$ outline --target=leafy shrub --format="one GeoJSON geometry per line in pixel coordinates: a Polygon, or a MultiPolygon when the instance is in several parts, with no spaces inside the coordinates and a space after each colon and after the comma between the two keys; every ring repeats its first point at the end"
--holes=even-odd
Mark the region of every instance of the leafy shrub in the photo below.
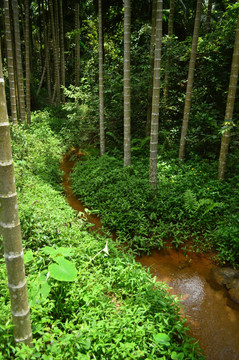
{"type": "Polygon", "coordinates": [[[175,160],[159,157],[158,166],[158,188],[155,194],[148,184],[148,161],[143,159],[134,159],[131,167],[124,168],[121,160],[108,156],[101,158],[91,158],[86,161],[80,161],[75,166],[72,176],[74,192],[85,202],[88,207],[99,210],[104,224],[116,231],[118,237],[132,246],[138,251],[148,252],[152,248],[162,248],[165,239],[171,238],[174,244],[178,246],[191,238],[195,244],[196,252],[214,246],[218,251],[218,255],[222,262],[228,261],[234,264],[238,261],[238,250],[237,243],[238,224],[234,221],[223,236],[223,230],[228,220],[232,218],[232,211],[238,213],[237,198],[237,176],[221,183],[217,179],[217,163],[207,160],[202,160],[196,156],[179,167],[175,160]]]}
{"type": "Polygon", "coordinates": [[[23,173],[28,172],[38,176],[52,185],[60,189],[60,186],[56,183],[60,183],[61,179],[61,173],[59,167],[59,162],[61,159],[62,155],[65,151],[65,147],[60,138],[53,133],[45,118],[46,114],[36,113],[32,118],[32,124],[30,128],[24,125],[19,125],[17,129],[14,129],[14,135],[12,143],[12,147],[16,171],[19,172],[19,182],[21,178],[24,184],[25,179],[23,173]],[[39,121],[43,120],[43,124],[39,121]]]}

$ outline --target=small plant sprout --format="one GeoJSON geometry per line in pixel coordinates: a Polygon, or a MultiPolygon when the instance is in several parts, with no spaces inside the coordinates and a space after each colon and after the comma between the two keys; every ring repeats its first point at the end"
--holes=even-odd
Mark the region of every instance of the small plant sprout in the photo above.
{"type": "Polygon", "coordinates": [[[107,255],[104,256],[109,255],[108,246],[108,241],[107,239],[105,247],[95,254],[89,261],[90,262],[87,262],[83,269],[80,271],[79,275],[83,272],[94,259],[102,252],[103,252],[107,255]]]}
{"type": "Polygon", "coordinates": [[[108,248],[108,241],[107,239],[105,247],[93,256],[93,258],[91,258],[89,262],[88,262],[86,266],[96,258],[101,252],[105,252],[108,256],[109,255],[108,248]]]}

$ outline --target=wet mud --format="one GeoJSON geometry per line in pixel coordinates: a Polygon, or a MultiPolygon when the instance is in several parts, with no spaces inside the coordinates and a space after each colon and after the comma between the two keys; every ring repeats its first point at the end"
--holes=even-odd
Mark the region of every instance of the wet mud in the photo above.
{"type": "Polygon", "coordinates": [[[63,175],[62,179],[67,201],[72,208],[78,212],[82,212],[87,219],[93,226],[91,226],[91,230],[96,231],[97,231],[98,229],[99,233],[102,226],[100,217],[94,214],[90,214],[86,212],[84,203],[82,202],[73,194],[72,189],[72,184],[70,178],[70,174],[74,165],[75,161],[73,159],[73,155],[80,158],[84,154],[79,151],[72,149],[70,153],[65,155],[60,165],[60,167],[63,173],[63,175]]]}

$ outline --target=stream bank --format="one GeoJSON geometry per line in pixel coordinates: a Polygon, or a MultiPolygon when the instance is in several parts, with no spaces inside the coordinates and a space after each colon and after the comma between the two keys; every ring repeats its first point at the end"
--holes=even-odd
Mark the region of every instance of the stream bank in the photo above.
{"type": "Polygon", "coordinates": [[[205,256],[200,256],[193,253],[185,257],[182,251],[179,251],[174,248],[167,248],[160,251],[153,251],[151,255],[144,255],[136,260],[140,262],[143,266],[150,267],[152,274],[156,277],[158,281],[165,281],[170,287],[170,293],[182,298],[182,313],[186,316],[187,320],[186,324],[190,327],[192,336],[197,339],[206,356],[207,360],[239,360],[239,305],[232,300],[228,295],[227,291],[215,282],[213,276],[212,271],[217,267],[205,256]]]}
{"type": "MultiPolygon", "coordinates": [[[[187,323],[190,327],[191,333],[198,341],[208,360],[239,360],[239,305],[234,302],[229,298],[226,290],[215,283],[212,275],[212,271],[215,267],[206,256],[199,256],[192,253],[185,258],[183,252],[169,247],[160,251],[153,251],[151,255],[145,255],[136,259],[144,266],[150,267],[153,275],[156,276],[158,281],[165,281],[170,287],[170,292],[175,295],[182,296],[182,312],[187,316],[187,323]]],[[[75,162],[68,156],[64,156],[61,168],[64,174],[63,179],[63,184],[66,194],[67,200],[71,207],[77,211],[84,212],[89,222],[93,224],[92,229],[100,231],[101,225],[100,217],[85,212],[84,205],[71,191],[71,183],[69,179],[69,175],[75,162]]]]}

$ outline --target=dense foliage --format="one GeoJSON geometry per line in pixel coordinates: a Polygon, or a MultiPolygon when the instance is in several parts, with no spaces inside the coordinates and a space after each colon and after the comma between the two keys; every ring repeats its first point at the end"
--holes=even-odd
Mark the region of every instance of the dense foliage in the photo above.
{"type": "MultiPolygon", "coordinates": [[[[107,155],[98,159],[99,147],[97,1],[80,2],[81,29],[75,29],[73,19],[75,2],[63,0],[66,81],[64,90],[66,103],[46,108],[46,103],[54,105],[54,96],[48,98],[46,75],[38,96],[37,91],[45,64],[44,53],[46,45],[42,30],[44,14],[50,20],[49,8],[45,5],[45,14],[39,4],[47,2],[31,2],[31,106],[36,112],[30,127],[22,124],[12,130],[13,147],[21,223],[34,339],[32,349],[22,345],[14,347],[8,295],[0,298],[0,359],[95,359],[99,360],[142,359],[194,360],[203,358],[196,343],[188,336],[183,320],[179,315],[179,302],[167,293],[165,284],[158,283],[133,260],[132,253],[149,252],[154,248],[161,249],[168,238],[176,246],[186,250],[189,245],[197,252],[216,250],[218,259],[222,264],[229,263],[236,267],[239,263],[238,166],[238,131],[239,101],[237,92],[231,131],[231,140],[226,179],[218,183],[217,176],[218,156],[223,126],[235,32],[239,3],[233,0],[215,1],[209,30],[205,23],[207,8],[203,8],[187,143],[186,161],[179,166],[177,159],[191,46],[196,1],[176,1],[173,37],[167,37],[167,23],[169,12],[169,1],[164,1],[161,82],[161,93],[163,93],[166,63],[170,58],[169,77],[169,95],[167,101],[161,97],[159,126],[158,189],[154,193],[148,183],[149,138],[145,136],[147,112],[151,101],[147,95],[151,83],[150,48],[152,1],[132,1],[131,54],[131,98],[132,166],[123,169],[123,15],[122,0],[103,1],[104,55],[104,106],[107,155]],[[89,225],[83,214],[76,214],[67,204],[63,195],[59,160],[72,147],[80,148],[87,155],[76,163],[72,177],[74,191],[90,209],[101,215],[103,225],[117,233],[117,244],[105,236],[89,233],[89,225]],[[75,42],[78,31],[80,35],[80,85],[75,87],[75,42]],[[134,250],[124,253],[116,247],[124,241],[134,250]]],[[[55,86],[54,67],[58,62],[53,59],[53,41],[49,21],[47,30],[50,36],[49,46],[51,86],[55,86]]],[[[0,266],[0,292],[6,294],[7,275],[4,267],[0,266]]],[[[4,75],[8,81],[5,38],[2,44],[4,75]]],[[[23,4],[20,25],[21,35],[25,30],[23,4]]],[[[9,103],[9,88],[6,80],[8,99],[9,103]]],[[[4,29],[2,15],[0,20],[4,29]]]]}
{"type": "Polygon", "coordinates": [[[220,182],[216,179],[217,165],[215,161],[202,160],[196,156],[179,167],[177,161],[166,157],[160,156],[158,160],[158,189],[154,193],[148,183],[148,159],[142,159],[135,158],[132,167],[122,168],[122,160],[107,155],[102,158],[96,158],[78,162],[75,166],[72,177],[74,191],[90,208],[98,210],[102,217],[103,223],[116,232],[121,239],[128,242],[138,251],[144,252],[154,248],[161,248],[166,240],[171,239],[176,246],[186,247],[189,240],[193,241],[195,251],[205,251],[214,247],[218,252],[218,258],[222,263],[229,262],[234,265],[239,263],[239,247],[238,240],[239,233],[238,214],[238,191],[237,187],[238,177],[234,176],[226,181],[220,182]]]}
{"type": "MultiPolygon", "coordinates": [[[[207,158],[218,158],[226,102],[238,9],[238,1],[215,1],[214,3],[209,32],[205,27],[207,8],[205,3],[201,19],[200,36],[198,46],[190,121],[187,138],[187,154],[193,152],[207,158]]],[[[68,134],[68,142],[74,131],[75,145],[94,143],[97,147],[99,143],[98,124],[98,46],[97,1],[80,2],[80,44],[81,48],[80,69],[80,84],[75,88],[74,57],[76,31],[74,27],[74,2],[63,1],[64,16],[66,89],[65,121],[61,131],[68,134]]],[[[163,94],[166,63],[168,57],[170,58],[169,77],[169,97],[167,103],[161,102],[159,143],[167,145],[165,151],[170,147],[178,146],[182,120],[194,21],[196,1],[175,2],[174,23],[174,34],[171,38],[167,36],[167,25],[169,13],[169,1],[164,1],[161,83],[161,94],[163,94]]],[[[121,149],[123,142],[123,13],[122,1],[103,2],[104,58],[104,83],[105,125],[107,141],[107,148],[115,146],[121,149]]],[[[147,112],[150,101],[147,97],[148,89],[151,83],[151,75],[149,49],[151,32],[151,21],[152,1],[138,1],[132,3],[131,52],[131,114],[132,138],[144,138],[147,112]]],[[[45,76],[40,94],[36,93],[44,67],[44,49],[41,29],[43,25],[43,15],[36,3],[31,1],[30,14],[33,26],[32,37],[32,72],[31,97],[32,109],[44,108],[48,102],[46,92],[47,85],[45,76]]],[[[237,125],[238,113],[238,93],[235,103],[231,150],[235,151],[238,138],[237,125]]],[[[6,44],[2,41],[6,80],[8,76],[6,62],[6,44]]],[[[50,64],[54,64],[51,53],[50,64]]],[[[20,23],[22,36],[24,31],[20,23]]],[[[63,124],[59,120],[58,127],[63,124]]],[[[49,10],[46,5],[45,12],[49,10]]],[[[8,81],[6,81],[8,94],[8,81]]]]}
{"type": "MultiPolygon", "coordinates": [[[[188,336],[184,321],[179,315],[179,302],[166,292],[166,286],[152,279],[150,273],[142,269],[130,254],[117,250],[116,245],[112,240],[103,236],[89,233],[87,221],[82,214],[77,215],[69,206],[59,190],[59,161],[65,149],[61,137],[57,136],[51,131],[47,121],[52,122],[45,112],[35,116],[31,128],[26,129],[19,127],[13,143],[20,216],[21,220],[29,298],[31,309],[31,318],[34,338],[32,349],[23,345],[15,347],[13,343],[10,306],[8,295],[0,297],[0,338],[0,358],[5,359],[83,359],[159,359],[203,359],[198,350],[198,345],[188,336]],[[27,150],[27,146],[31,146],[31,154],[27,150]],[[18,145],[26,143],[26,148],[18,145]]],[[[1,292],[6,294],[7,277],[3,258],[1,258],[0,284],[1,292]]]]}

